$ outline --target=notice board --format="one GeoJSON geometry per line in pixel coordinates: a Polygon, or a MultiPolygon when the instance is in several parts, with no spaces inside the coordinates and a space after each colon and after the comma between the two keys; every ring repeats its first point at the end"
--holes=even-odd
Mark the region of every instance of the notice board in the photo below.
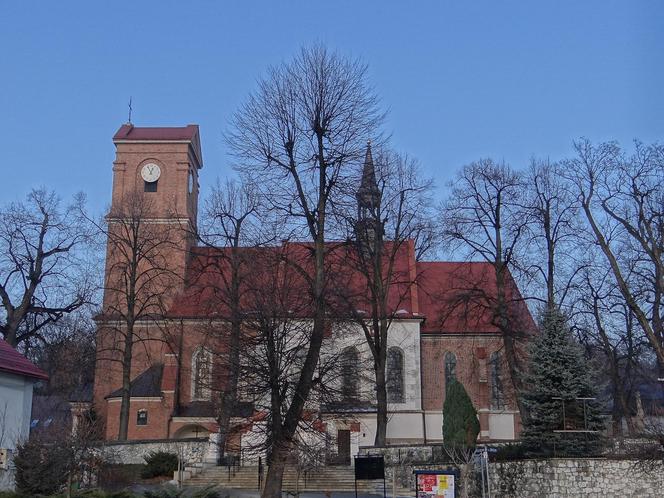
{"type": "Polygon", "coordinates": [[[456,476],[454,471],[439,471],[415,470],[416,482],[417,498],[455,498],[456,476]]]}

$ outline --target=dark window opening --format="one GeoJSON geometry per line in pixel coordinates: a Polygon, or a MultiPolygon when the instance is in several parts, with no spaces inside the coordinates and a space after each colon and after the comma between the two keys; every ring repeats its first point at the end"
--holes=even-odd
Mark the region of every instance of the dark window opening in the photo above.
{"type": "Polygon", "coordinates": [[[397,403],[403,403],[404,379],[404,375],[403,368],[404,364],[403,357],[403,353],[399,348],[393,347],[388,349],[387,360],[387,380],[386,378],[388,402],[397,403]]]}
{"type": "Polygon", "coordinates": [[[351,402],[359,400],[359,353],[356,348],[352,347],[344,349],[341,355],[341,390],[342,400],[345,402],[351,402]]]}
{"type": "Polygon", "coordinates": [[[158,180],[151,182],[144,181],[144,192],[157,192],[157,188],[158,180]]]}
{"type": "Polygon", "coordinates": [[[501,410],[505,409],[505,398],[503,389],[502,374],[502,362],[500,352],[494,352],[490,357],[491,388],[491,409],[501,410]]]}
{"type": "Polygon", "coordinates": [[[147,410],[139,410],[137,413],[137,425],[147,425],[148,421],[148,414],[147,410]]]}
{"type": "Polygon", "coordinates": [[[457,360],[455,355],[451,352],[446,352],[444,362],[445,384],[446,389],[449,387],[450,383],[456,380],[456,368],[457,360]]]}

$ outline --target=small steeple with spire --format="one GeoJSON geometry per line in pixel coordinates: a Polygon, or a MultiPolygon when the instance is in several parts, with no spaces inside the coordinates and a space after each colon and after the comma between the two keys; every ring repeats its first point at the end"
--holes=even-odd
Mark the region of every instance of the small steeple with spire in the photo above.
{"type": "Polygon", "coordinates": [[[370,141],[368,141],[366,150],[365,157],[360,185],[356,194],[358,213],[356,225],[355,229],[358,240],[362,245],[375,242],[377,237],[382,240],[383,230],[380,218],[380,206],[382,195],[377,183],[370,141]]]}
{"type": "Polygon", "coordinates": [[[364,218],[375,211],[380,204],[381,198],[381,193],[376,180],[375,169],[372,154],[370,139],[367,144],[362,176],[359,189],[356,194],[356,198],[358,203],[358,218],[364,218]]]}

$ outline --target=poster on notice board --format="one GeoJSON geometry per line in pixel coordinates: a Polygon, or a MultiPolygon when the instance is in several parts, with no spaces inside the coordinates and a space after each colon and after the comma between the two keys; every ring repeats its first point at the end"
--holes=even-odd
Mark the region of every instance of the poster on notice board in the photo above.
{"type": "Polygon", "coordinates": [[[416,471],[417,498],[455,498],[455,476],[452,472],[422,471],[416,471]]]}

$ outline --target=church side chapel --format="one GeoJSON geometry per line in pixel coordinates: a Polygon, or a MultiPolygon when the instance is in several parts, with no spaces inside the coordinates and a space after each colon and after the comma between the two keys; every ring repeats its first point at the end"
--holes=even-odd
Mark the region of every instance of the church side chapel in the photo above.
{"type": "MultiPolygon", "coordinates": [[[[94,408],[105,423],[105,438],[137,440],[212,437],[218,432],[219,395],[229,379],[227,323],[231,308],[217,291],[231,270],[224,257],[230,249],[198,246],[196,239],[199,187],[198,176],[203,166],[198,126],[150,128],[124,124],[113,137],[117,155],[113,164],[112,204],[108,215],[108,238],[103,309],[97,319],[97,360],[94,393],[94,408]],[[128,417],[127,434],[121,434],[120,416],[128,417]],[[122,404],[123,385],[128,386],[129,403],[122,404]],[[140,229],[144,235],[139,244],[135,235],[140,229]],[[124,404],[129,413],[121,413],[124,404]]],[[[485,263],[417,261],[414,241],[406,241],[397,249],[394,265],[399,277],[387,293],[391,317],[387,348],[388,444],[442,442],[442,420],[446,386],[455,379],[464,385],[479,415],[481,441],[514,440],[520,432],[520,418],[504,352],[502,335],[486,309],[470,305],[460,294],[472,283],[488,295],[496,293],[492,266],[485,263]]],[[[252,327],[257,327],[265,312],[286,317],[295,341],[306,327],[311,308],[301,285],[302,276],[277,262],[285,257],[298,258],[305,269],[310,255],[305,242],[286,242],[272,246],[238,250],[252,271],[242,283],[241,309],[247,334],[238,401],[232,416],[228,452],[237,454],[264,433],[265,402],[247,387],[260,358],[253,358],[252,327]]],[[[371,354],[361,328],[347,319],[331,320],[321,355],[321,365],[335,365],[331,396],[315,398],[306,405],[318,431],[329,436],[335,463],[350,464],[360,446],[373,446],[376,430],[376,399],[371,354]]],[[[337,287],[356,297],[355,313],[368,312],[362,275],[349,269],[348,262],[357,256],[357,246],[330,242],[330,263],[337,287]]],[[[368,217],[379,195],[371,150],[368,145],[358,192],[358,237],[375,237],[382,228],[368,217]]],[[[513,298],[510,311],[528,331],[535,325],[523,301],[513,298]]],[[[510,276],[510,293],[514,298],[520,295],[510,276]]]]}

